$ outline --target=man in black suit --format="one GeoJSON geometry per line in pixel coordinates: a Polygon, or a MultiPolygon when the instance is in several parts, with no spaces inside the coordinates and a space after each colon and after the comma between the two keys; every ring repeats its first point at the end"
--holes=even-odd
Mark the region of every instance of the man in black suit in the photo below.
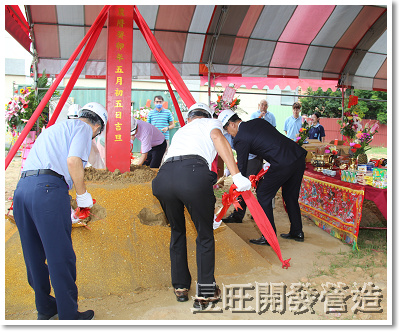
{"type": "MultiPolygon", "coordinates": [[[[257,198],[276,234],[276,229],[274,221],[272,201],[280,187],[282,187],[282,195],[286,205],[290,223],[290,231],[286,234],[281,234],[281,237],[298,241],[304,241],[300,209],[298,201],[299,193],[305,168],[305,158],[307,151],[281,133],[269,123],[261,119],[253,119],[244,123],[232,110],[225,110],[220,113],[218,118],[222,123],[224,130],[234,137],[234,147],[237,153],[237,162],[239,170],[242,174],[246,174],[249,154],[254,154],[270,163],[269,170],[259,182],[257,189],[257,198]]],[[[250,242],[260,245],[269,245],[263,235],[258,239],[250,240],[250,242]]]]}

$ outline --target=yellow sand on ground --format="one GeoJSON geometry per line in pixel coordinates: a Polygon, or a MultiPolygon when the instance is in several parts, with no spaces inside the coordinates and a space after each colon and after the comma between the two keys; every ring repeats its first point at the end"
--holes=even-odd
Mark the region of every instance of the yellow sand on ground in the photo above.
{"type": "MultiPolygon", "coordinates": [[[[138,291],[144,288],[162,288],[171,286],[169,250],[170,228],[166,225],[159,202],[152,194],[150,182],[139,184],[103,184],[87,183],[88,190],[96,200],[96,214],[103,219],[94,218],[87,225],[92,229],[81,228],[72,228],[72,240],[77,259],[77,282],[80,299],[101,297],[113,294],[118,295],[138,291]]],[[[25,267],[18,232],[15,226],[7,223],[6,239],[5,286],[6,290],[5,301],[6,313],[30,311],[34,308],[34,293],[27,283],[25,267]]],[[[224,276],[243,274],[254,268],[270,268],[271,264],[256,252],[229,228],[223,225],[215,231],[216,250],[218,254],[215,274],[224,276]]],[[[193,281],[197,280],[195,247],[196,231],[187,213],[188,259],[193,281]]]]}

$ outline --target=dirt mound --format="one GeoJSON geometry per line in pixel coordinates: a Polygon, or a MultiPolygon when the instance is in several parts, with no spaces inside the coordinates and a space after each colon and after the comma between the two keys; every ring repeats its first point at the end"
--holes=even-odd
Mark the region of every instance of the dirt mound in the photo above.
{"type": "Polygon", "coordinates": [[[124,183],[128,182],[133,183],[144,183],[149,182],[154,179],[157,173],[157,169],[153,169],[147,166],[130,165],[130,172],[121,173],[119,169],[116,169],[113,173],[107,169],[96,169],[92,167],[85,168],[84,180],[89,181],[95,183],[103,183],[107,182],[118,183],[124,183]]]}

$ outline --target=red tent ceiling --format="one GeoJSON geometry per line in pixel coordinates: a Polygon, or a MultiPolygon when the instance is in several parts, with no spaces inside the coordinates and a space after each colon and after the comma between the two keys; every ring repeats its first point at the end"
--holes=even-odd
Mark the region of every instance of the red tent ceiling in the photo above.
{"type": "MultiPolygon", "coordinates": [[[[250,87],[256,84],[260,89],[267,85],[271,90],[276,84],[283,88],[287,86],[335,87],[338,83],[358,89],[387,90],[387,8],[383,6],[339,5],[231,5],[227,6],[189,5],[140,5],[138,8],[167,56],[184,79],[202,78],[202,83],[207,80],[209,70],[214,83],[226,84],[231,82],[250,87]],[[227,80],[223,77],[236,77],[227,80]]],[[[33,30],[39,72],[45,70],[49,74],[57,75],[71,55],[103,7],[96,5],[27,5],[27,10],[33,30]]],[[[134,25],[133,64],[133,78],[160,78],[162,74],[144,39],[136,25],[134,25]]],[[[86,77],[104,77],[106,72],[106,25],[82,73],[86,77]]]]}
{"type": "Polygon", "coordinates": [[[29,26],[18,5],[5,5],[5,28],[8,33],[16,40],[30,53],[30,48],[31,40],[29,34],[29,26]]]}

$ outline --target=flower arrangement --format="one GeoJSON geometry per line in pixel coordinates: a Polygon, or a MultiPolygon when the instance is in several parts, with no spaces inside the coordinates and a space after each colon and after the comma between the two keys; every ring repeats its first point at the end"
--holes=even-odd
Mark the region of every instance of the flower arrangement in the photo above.
{"type": "Polygon", "coordinates": [[[210,105],[216,115],[218,116],[221,111],[225,110],[230,109],[233,111],[235,111],[240,103],[240,99],[236,97],[235,99],[234,96],[235,92],[236,94],[236,89],[231,87],[226,87],[226,88],[222,95],[221,94],[217,94],[217,101],[215,102],[211,102],[210,105]]]}
{"type": "Polygon", "coordinates": [[[301,146],[303,145],[305,141],[308,137],[309,129],[310,131],[310,126],[306,120],[303,124],[299,131],[299,136],[295,138],[297,139],[295,141],[301,146]]]}
{"type": "MultiPolygon", "coordinates": [[[[35,94],[32,87],[22,88],[18,91],[14,91],[15,95],[11,99],[11,100],[6,106],[6,111],[5,115],[7,126],[11,131],[14,137],[17,132],[21,132],[25,125],[29,120],[46,94],[50,86],[46,73],[43,70],[43,74],[38,78],[37,83],[38,92],[35,94]]],[[[47,124],[48,120],[50,100],[43,109],[41,114],[38,119],[39,127],[42,128],[47,124]]],[[[52,96],[52,98],[60,95],[59,91],[55,91],[52,96]]]]}
{"type": "Polygon", "coordinates": [[[134,110],[132,111],[133,117],[139,120],[145,121],[146,123],[148,115],[151,110],[151,108],[146,106],[144,107],[140,107],[139,110],[134,110]]]}
{"type": "Polygon", "coordinates": [[[350,150],[353,154],[354,157],[358,157],[361,154],[363,154],[370,149],[369,145],[373,138],[373,135],[377,133],[378,131],[379,125],[378,121],[372,121],[374,122],[369,122],[365,125],[364,129],[360,130],[355,134],[355,138],[354,142],[350,143],[350,150]]]}
{"type": "Polygon", "coordinates": [[[361,117],[356,112],[357,108],[358,107],[353,105],[349,108],[345,109],[345,111],[343,115],[343,121],[342,119],[338,120],[338,122],[341,126],[340,131],[340,133],[351,140],[354,140],[357,132],[361,130],[362,127],[361,122],[361,117]]]}
{"type": "Polygon", "coordinates": [[[31,92],[31,87],[21,88],[18,95],[18,91],[15,91],[16,94],[12,97],[10,101],[5,106],[5,117],[7,125],[7,130],[11,130],[13,137],[16,132],[21,132],[25,124],[29,119],[29,114],[28,116],[27,111],[29,104],[29,100],[28,102],[27,97],[31,92]]]}
{"type": "Polygon", "coordinates": [[[329,154],[338,155],[338,151],[336,150],[331,146],[327,145],[324,150],[325,155],[326,154],[329,154]]]}

